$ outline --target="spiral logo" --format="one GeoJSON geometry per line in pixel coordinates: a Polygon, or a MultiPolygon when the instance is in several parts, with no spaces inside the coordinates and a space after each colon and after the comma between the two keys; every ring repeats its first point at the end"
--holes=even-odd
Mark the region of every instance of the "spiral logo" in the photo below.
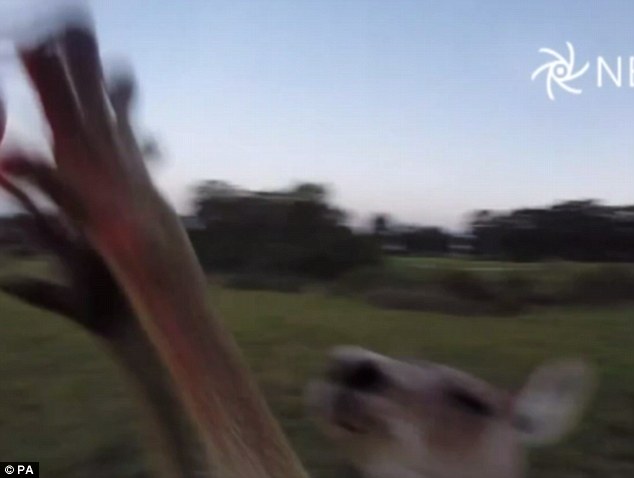
{"type": "Polygon", "coordinates": [[[547,62],[536,69],[530,77],[533,82],[542,72],[546,72],[546,84],[547,94],[550,99],[554,101],[553,84],[570,93],[579,95],[582,91],[580,88],[574,88],[567,84],[578,78],[586,72],[590,65],[588,61],[579,70],[575,71],[575,54],[573,46],[570,42],[566,42],[568,50],[568,59],[559,53],[549,48],[543,48],[539,49],[539,53],[544,53],[552,56],[554,60],[547,62]]]}

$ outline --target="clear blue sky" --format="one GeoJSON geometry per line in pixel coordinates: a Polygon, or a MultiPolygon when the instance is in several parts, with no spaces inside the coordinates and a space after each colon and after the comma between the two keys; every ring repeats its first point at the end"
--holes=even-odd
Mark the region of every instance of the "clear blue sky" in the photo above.
{"type": "MultiPolygon", "coordinates": [[[[634,56],[634,1],[532,1],[264,0],[241,1],[99,0],[91,1],[105,60],[124,56],[132,63],[142,88],[140,122],[144,129],[158,135],[167,159],[155,172],[163,191],[182,209],[192,184],[203,179],[223,179],[248,188],[281,188],[301,179],[331,184],[336,202],[361,218],[373,212],[388,212],[403,221],[457,227],[469,211],[479,208],[503,209],[529,205],[543,205],[559,199],[597,198],[608,203],[634,203],[634,88],[596,88],[593,72],[575,83],[584,89],[581,95],[558,94],[554,103],[546,97],[544,78],[531,82],[531,72],[550,57],[537,53],[542,46],[564,51],[566,41],[573,42],[580,62],[602,55],[609,58],[634,56]]],[[[10,104],[12,138],[17,141],[31,138],[36,116],[17,74],[0,48],[0,81],[10,104]]],[[[10,0],[0,7],[0,28],[15,25],[15,18],[31,14],[15,8],[22,0],[10,0]]],[[[52,3],[31,1],[29,5],[52,3]]]]}

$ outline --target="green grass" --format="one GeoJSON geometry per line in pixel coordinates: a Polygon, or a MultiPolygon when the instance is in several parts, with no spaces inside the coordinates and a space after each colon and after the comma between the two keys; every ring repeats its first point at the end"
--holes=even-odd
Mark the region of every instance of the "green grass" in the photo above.
{"type": "MultiPolygon", "coordinates": [[[[457,365],[490,380],[513,387],[519,386],[532,367],[551,357],[578,355],[587,357],[598,365],[601,377],[600,392],[579,431],[561,445],[534,453],[531,477],[634,477],[634,309],[551,309],[511,318],[451,317],[432,314],[380,310],[351,299],[313,294],[290,294],[227,290],[214,290],[214,301],[245,353],[273,409],[312,475],[317,478],[350,476],[347,469],[306,418],[302,403],[302,389],[307,380],[320,370],[326,349],[336,344],[355,343],[390,354],[422,357],[457,365]]],[[[132,396],[115,367],[92,338],[62,319],[23,305],[0,294],[0,460],[40,460],[44,477],[146,477],[138,430],[140,426],[132,396]]]]}
{"type": "MultiPolygon", "coordinates": [[[[400,282],[421,285],[437,283],[439,277],[453,271],[465,271],[476,280],[481,279],[485,283],[507,285],[517,279],[526,280],[529,288],[543,296],[550,297],[555,303],[588,303],[582,299],[586,296],[583,286],[587,286],[592,290],[590,295],[603,297],[605,303],[616,303],[632,296],[634,299],[634,294],[622,294],[615,300],[609,300],[620,290],[628,287],[629,281],[622,281],[624,277],[634,278],[634,263],[587,263],[563,261],[519,262],[488,261],[470,258],[446,257],[392,257],[388,258],[380,274],[385,278],[396,284],[400,282]]],[[[363,285],[363,277],[357,280],[363,285]]]]}
{"type": "Polygon", "coordinates": [[[423,267],[459,268],[467,268],[471,267],[484,268],[488,267],[495,268],[515,269],[520,268],[533,268],[537,263],[516,263],[492,260],[487,260],[473,259],[466,257],[434,257],[412,256],[394,256],[389,259],[396,264],[425,268],[423,267]]]}
{"type": "MultiPolygon", "coordinates": [[[[451,270],[456,269],[461,270],[465,269],[484,275],[494,275],[511,271],[541,276],[546,273],[566,276],[584,269],[605,265],[601,263],[589,263],[562,261],[522,262],[514,262],[490,260],[484,260],[465,257],[430,257],[408,256],[393,256],[388,258],[387,265],[391,270],[407,276],[418,277],[424,277],[435,270],[451,270]]],[[[632,267],[632,263],[626,265],[632,267]]]]}

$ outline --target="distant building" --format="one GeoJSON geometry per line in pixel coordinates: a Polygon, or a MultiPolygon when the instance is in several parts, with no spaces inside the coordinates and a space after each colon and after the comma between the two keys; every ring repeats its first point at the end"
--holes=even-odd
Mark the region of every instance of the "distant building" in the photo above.
{"type": "Polygon", "coordinates": [[[406,229],[406,227],[395,225],[390,228],[390,229],[380,233],[379,235],[381,243],[381,248],[384,253],[391,254],[406,254],[409,252],[408,248],[403,239],[403,233],[406,229]]]}
{"type": "Polygon", "coordinates": [[[450,254],[455,255],[468,255],[472,254],[474,250],[475,238],[474,234],[468,233],[452,233],[450,237],[449,248],[450,254]]]}
{"type": "Polygon", "coordinates": [[[393,241],[391,242],[384,242],[381,246],[382,251],[389,254],[404,254],[409,252],[405,244],[398,242],[393,241]]]}

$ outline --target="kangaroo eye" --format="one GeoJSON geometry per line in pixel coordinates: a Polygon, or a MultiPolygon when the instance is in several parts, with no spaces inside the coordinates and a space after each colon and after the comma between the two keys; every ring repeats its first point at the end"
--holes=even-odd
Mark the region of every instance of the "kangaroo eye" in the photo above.
{"type": "Polygon", "coordinates": [[[458,389],[451,389],[446,392],[447,398],[452,405],[470,413],[482,416],[491,416],[494,414],[492,406],[468,392],[458,389]]]}

